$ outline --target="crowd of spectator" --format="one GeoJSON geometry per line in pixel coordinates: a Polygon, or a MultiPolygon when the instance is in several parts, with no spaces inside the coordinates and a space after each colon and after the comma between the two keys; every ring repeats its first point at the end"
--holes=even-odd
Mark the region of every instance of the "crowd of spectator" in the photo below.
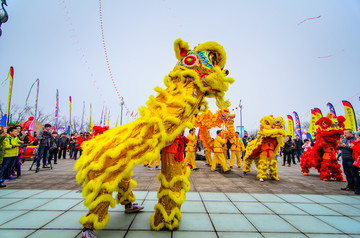
{"type": "Polygon", "coordinates": [[[50,124],[45,124],[44,128],[38,133],[36,132],[30,133],[19,125],[11,125],[7,127],[0,126],[0,163],[1,167],[0,172],[0,187],[6,187],[3,181],[18,179],[21,177],[21,166],[24,162],[27,149],[32,152],[30,156],[34,158],[33,164],[36,164],[36,168],[35,172],[38,172],[42,162],[42,168],[52,168],[52,163],[57,164],[59,159],[66,159],[69,153],[69,159],[76,160],[82,153],[82,143],[92,138],[89,132],[79,134],[75,133],[68,136],[67,133],[58,134],[55,130],[53,130],[50,124]],[[30,146],[32,146],[32,150],[30,150],[30,146]]]}

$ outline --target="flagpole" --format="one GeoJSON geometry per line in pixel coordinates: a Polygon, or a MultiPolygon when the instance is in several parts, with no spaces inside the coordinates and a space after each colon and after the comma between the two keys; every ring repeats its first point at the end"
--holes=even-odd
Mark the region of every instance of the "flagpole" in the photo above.
{"type": "Polygon", "coordinates": [[[56,102],[55,117],[55,131],[58,132],[58,119],[59,103],[59,92],[57,88],[56,93],[56,102]]]}
{"type": "Polygon", "coordinates": [[[35,102],[35,109],[34,122],[36,122],[37,116],[38,101],[39,91],[39,79],[37,79],[37,92],[35,102]]]}
{"type": "Polygon", "coordinates": [[[69,137],[71,134],[71,96],[69,96],[69,117],[68,132],[69,137]]]}
{"type": "Polygon", "coordinates": [[[83,110],[82,115],[81,126],[80,131],[82,134],[83,130],[83,123],[85,108],[85,101],[83,101],[83,110]]]}

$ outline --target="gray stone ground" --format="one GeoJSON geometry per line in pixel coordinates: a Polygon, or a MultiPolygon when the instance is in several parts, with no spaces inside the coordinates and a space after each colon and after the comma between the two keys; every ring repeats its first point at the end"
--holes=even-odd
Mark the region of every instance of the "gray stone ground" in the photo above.
{"type": "MultiPolygon", "coordinates": [[[[242,170],[238,168],[233,168],[230,174],[223,174],[219,172],[210,172],[210,167],[206,166],[204,161],[197,161],[197,165],[200,169],[197,171],[192,171],[190,177],[191,187],[190,191],[203,192],[224,192],[247,193],[261,193],[284,194],[328,194],[353,195],[352,192],[341,191],[340,188],[346,186],[346,183],[335,181],[323,181],[319,179],[319,175],[316,170],[311,169],[309,176],[303,176],[300,170],[299,164],[288,167],[281,166],[283,158],[279,157],[280,165],[278,168],[280,181],[268,180],[264,182],[259,182],[256,178],[256,169],[254,165],[251,173],[247,175],[243,175],[242,170]]],[[[76,183],[75,178],[76,172],[72,169],[75,161],[67,159],[66,160],[60,159],[57,165],[54,165],[54,170],[46,169],[41,169],[38,174],[34,170],[28,171],[32,161],[26,161],[22,166],[22,177],[13,181],[6,181],[7,189],[59,189],[80,190],[82,186],[76,183]]],[[[150,170],[140,165],[134,168],[134,175],[132,179],[136,180],[138,185],[134,190],[155,191],[159,188],[159,183],[155,177],[161,170],[150,170]]]]}

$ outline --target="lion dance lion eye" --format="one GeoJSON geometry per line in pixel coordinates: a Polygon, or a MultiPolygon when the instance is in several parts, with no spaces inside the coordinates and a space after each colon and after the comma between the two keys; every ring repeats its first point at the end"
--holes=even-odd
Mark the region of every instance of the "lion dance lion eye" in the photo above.
{"type": "Polygon", "coordinates": [[[196,65],[198,60],[196,56],[192,55],[190,55],[186,56],[183,60],[183,62],[184,66],[191,67],[192,67],[196,65]]]}
{"type": "Polygon", "coordinates": [[[214,53],[210,52],[208,55],[208,58],[210,62],[211,62],[213,66],[216,66],[217,65],[216,56],[214,53]]]}

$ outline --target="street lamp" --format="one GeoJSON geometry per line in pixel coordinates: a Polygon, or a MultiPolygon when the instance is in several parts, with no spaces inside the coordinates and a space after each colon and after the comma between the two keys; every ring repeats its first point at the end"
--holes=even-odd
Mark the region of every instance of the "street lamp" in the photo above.
{"type": "Polygon", "coordinates": [[[241,101],[243,100],[240,100],[239,105],[240,115],[240,119],[239,117],[240,121],[240,132],[242,137],[243,137],[243,133],[242,118],[242,108],[241,101]]]}
{"type": "Polygon", "coordinates": [[[121,98],[121,112],[120,125],[122,125],[122,120],[123,110],[124,100],[122,96],[121,98]]]}

